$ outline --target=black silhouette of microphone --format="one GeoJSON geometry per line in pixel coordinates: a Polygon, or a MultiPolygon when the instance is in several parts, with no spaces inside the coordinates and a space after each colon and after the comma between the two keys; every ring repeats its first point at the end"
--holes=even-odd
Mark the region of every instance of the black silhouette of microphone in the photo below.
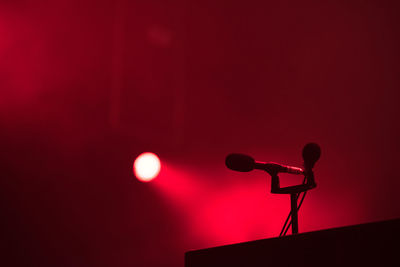
{"type": "Polygon", "coordinates": [[[287,173],[300,175],[304,174],[303,168],[288,166],[272,162],[265,163],[256,161],[251,157],[247,155],[233,153],[235,154],[229,154],[226,158],[225,163],[228,168],[235,171],[244,172],[248,172],[254,170],[254,169],[263,170],[267,172],[272,175],[275,175],[279,173],[287,173]]]}
{"type": "Polygon", "coordinates": [[[321,149],[318,144],[314,143],[309,143],[305,145],[302,152],[302,156],[304,161],[304,166],[306,170],[311,170],[314,166],[316,162],[317,162],[321,155],[321,149]]]}

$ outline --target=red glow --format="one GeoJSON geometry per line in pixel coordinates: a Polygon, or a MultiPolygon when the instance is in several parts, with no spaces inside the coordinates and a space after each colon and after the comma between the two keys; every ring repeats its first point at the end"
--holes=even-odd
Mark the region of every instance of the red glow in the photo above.
{"type": "MultiPolygon", "coordinates": [[[[252,179],[234,179],[238,177],[243,178],[241,173],[228,172],[225,168],[203,171],[186,166],[172,166],[168,161],[163,168],[163,175],[154,182],[155,188],[160,189],[168,202],[174,205],[180,213],[185,224],[186,229],[190,234],[190,239],[195,240],[195,247],[215,246],[254,240],[278,235],[282,225],[290,208],[288,198],[269,194],[268,179],[261,174],[253,173],[247,177],[252,179]],[[221,177],[225,182],[205,180],[205,177],[214,177],[221,177]],[[234,177],[230,179],[224,178],[227,174],[234,177]]],[[[305,216],[301,216],[302,223],[305,216]]]]}
{"type": "Polygon", "coordinates": [[[145,152],[138,156],[134,162],[134,166],[133,166],[135,177],[136,175],[137,179],[143,182],[148,182],[152,180],[157,177],[159,173],[161,168],[161,164],[159,159],[158,156],[153,153],[149,152],[145,152]]]}

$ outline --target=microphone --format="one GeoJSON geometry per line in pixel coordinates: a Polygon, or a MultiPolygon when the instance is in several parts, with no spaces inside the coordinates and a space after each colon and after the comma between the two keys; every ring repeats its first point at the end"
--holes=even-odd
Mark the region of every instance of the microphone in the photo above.
{"type": "Polygon", "coordinates": [[[314,166],[316,162],[317,162],[321,155],[321,149],[318,144],[314,143],[309,143],[305,145],[302,152],[302,156],[304,161],[304,166],[306,170],[311,170],[314,166]]]}
{"type": "Polygon", "coordinates": [[[316,187],[313,170],[312,170],[316,162],[317,162],[321,155],[321,150],[318,144],[314,143],[309,143],[304,146],[302,153],[303,161],[304,159],[305,177],[307,178],[307,182],[310,186],[310,188],[312,188],[316,187]]]}
{"type": "Polygon", "coordinates": [[[244,172],[248,172],[254,169],[263,170],[267,172],[272,175],[276,175],[278,173],[287,173],[300,175],[304,174],[304,170],[301,168],[289,166],[284,165],[272,162],[265,163],[256,161],[251,157],[247,155],[242,154],[238,154],[229,154],[226,158],[225,163],[228,168],[235,171],[244,172]]]}

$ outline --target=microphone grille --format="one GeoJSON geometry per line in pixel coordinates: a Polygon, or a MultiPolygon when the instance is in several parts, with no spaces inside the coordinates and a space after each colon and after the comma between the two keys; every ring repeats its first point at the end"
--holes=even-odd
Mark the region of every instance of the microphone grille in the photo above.
{"type": "Polygon", "coordinates": [[[229,154],[226,158],[225,163],[228,168],[235,171],[246,172],[252,171],[254,169],[255,161],[252,157],[243,154],[239,154],[233,153],[234,154],[229,154]]]}

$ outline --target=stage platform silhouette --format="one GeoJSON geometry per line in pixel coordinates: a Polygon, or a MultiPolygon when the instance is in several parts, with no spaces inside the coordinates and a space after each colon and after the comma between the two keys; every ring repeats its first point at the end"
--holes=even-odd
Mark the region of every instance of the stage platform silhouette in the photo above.
{"type": "Polygon", "coordinates": [[[272,266],[276,267],[327,266],[400,266],[400,218],[391,220],[369,223],[298,234],[277,238],[266,239],[191,251],[185,253],[185,267],[209,267],[232,266],[265,267],[272,266]]]}

